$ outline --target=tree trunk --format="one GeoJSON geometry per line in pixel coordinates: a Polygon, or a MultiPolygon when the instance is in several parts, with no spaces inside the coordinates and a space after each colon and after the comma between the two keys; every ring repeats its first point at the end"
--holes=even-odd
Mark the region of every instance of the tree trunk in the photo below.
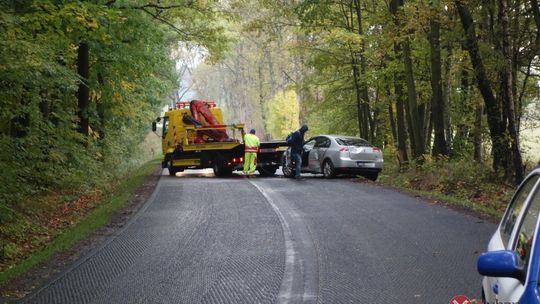
{"type": "MultiPolygon", "coordinates": [[[[96,108],[99,119],[99,135],[100,141],[104,141],[106,134],[106,129],[105,104],[103,100],[96,100],[96,108]]],[[[105,84],[104,78],[102,73],[100,71],[97,75],[97,79],[102,91],[103,92],[105,84]]]]}
{"type": "MultiPolygon", "coordinates": [[[[448,154],[452,156],[453,148],[453,128],[452,124],[451,111],[453,104],[453,95],[452,97],[453,90],[452,79],[453,55],[453,43],[449,40],[445,45],[446,53],[446,57],[444,60],[444,72],[443,109],[443,116],[445,128],[445,136],[448,154]]],[[[450,22],[454,22],[456,15],[456,11],[451,9],[448,13],[448,17],[450,22]]]]}
{"type": "MultiPolygon", "coordinates": [[[[297,57],[294,63],[295,73],[295,83],[297,99],[299,106],[299,121],[301,126],[307,123],[305,116],[304,102],[307,96],[307,90],[304,85],[303,76],[304,76],[303,72],[303,68],[305,65],[305,58],[302,52],[297,57]]],[[[306,40],[304,35],[298,33],[296,36],[296,40],[298,45],[302,45],[306,40]]]]}
{"type": "Polygon", "coordinates": [[[438,13],[438,1],[433,1],[433,13],[430,22],[430,31],[429,35],[430,47],[431,71],[431,85],[432,91],[431,108],[434,132],[434,139],[432,153],[434,156],[441,155],[448,155],[445,133],[443,96],[442,85],[442,72],[440,42],[440,23],[438,13]]]}
{"type": "Polygon", "coordinates": [[[536,43],[536,54],[540,56],[540,8],[538,0],[530,0],[531,4],[531,9],[533,13],[535,24],[536,22],[537,31],[535,45],[536,43]]]}
{"type": "MultiPolygon", "coordinates": [[[[30,125],[30,115],[27,113],[21,113],[10,121],[9,129],[9,133],[11,137],[16,138],[20,138],[24,137],[28,135],[28,129],[30,125]]],[[[25,105],[25,101],[20,104],[25,105]]]]}
{"type": "Polygon", "coordinates": [[[353,73],[353,78],[355,90],[356,101],[357,113],[357,117],[360,137],[367,139],[367,131],[364,127],[364,118],[362,105],[361,88],[359,82],[359,71],[357,63],[355,54],[351,51],[351,62],[353,73]]]}
{"type": "MultiPolygon", "coordinates": [[[[363,127],[365,134],[363,135],[365,139],[371,138],[371,141],[374,141],[373,124],[373,118],[371,117],[371,113],[369,103],[369,94],[366,82],[362,81],[360,85],[361,90],[362,104],[363,119],[362,120],[363,127]]],[[[356,15],[358,34],[361,38],[365,34],[363,33],[362,16],[362,11],[359,0],[353,0],[353,4],[355,9],[356,15]]],[[[366,70],[365,47],[365,43],[362,38],[360,45],[360,52],[358,56],[360,58],[356,61],[360,61],[360,76],[366,78],[366,70]]]]}
{"type": "Polygon", "coordinates": [[[509,26],[508,7],[507,0],[499,0],[499,11],[502,28],[502,51],[505,62],[503,66],[502,77],[503,88],[502,93],[504,102],[508,111],[508,127],[511,140],[512,155],[513,159],[515,178],[515,183],[518,184],[522,181],[524,174],[522,158],[519,145],[519,135],[517,131],[516,120],[516,115],[514,99],[514,88],[513,73],[512,69],[513,65],[513,53],[511,49],[512,44],[509,26]]]}
{"type": "Polygon", "coordinates": [[[77,115],[79,120],[78,123],[78,132],[88,137],[89,131],[89,115],[88,111],[89,103],[89,85],[88,81],[89,75],[89,45],[85,42],[80,42],[78,49],[78,53],[77,62],[78,72],[80,79],[78,90],[78,110],[77,115]]]}
{"type": "Polygon", "coordinates": [[[264,53],[266,57],[269,71],[270,85],[270,92],[272,97],[275,96],[278,86],[277,80],[276,79],[274,65],[270,51],[269,51],[267,47],[264,52],[264,53]]]}
{"type": "Polygon", "coordinates": [[[363,110],[365,119],[364,124],[365,122],[365,128],[367,128],[370,140],[375,143],[375,133],[377,128],[375,124],[376,122],[377,114],[377,110],[373,111],[373,115],[369,103],[365,102],[363,104],[363,110]]]}
{"type": "Polygon", "coordinates": [[[388,80],[385,79],[385,83],[387,84],[386,88],[386,95],[388,98],[388,105],[387,107],[392,138],[392,139],[393,144],[396,148],[398,144],[398,139],[396,122],[395,118],[394,109],[392,101],[393,100],[391,91],[390,86],[388,80]]]}
{"type": "Polygon", "coordinates": [[[269,134],[268,130],[267,129],[266,108],[266,104],[264,94],[264,78],[262,57],[261,60],[258,65],[258,74],[257,81],[258,79],[259,100],[259,104],[261,111],[261,115],[263,127],[263,131],[259,133],[265,136],[265,135],[269,134]]]}
{"type": "MultiPolygon", "coordinates": [[[[393,108],[392,104],[388,104],[388,110],[389,120],[391,131],[393,141],[395,146],[397,146],[398,141],[397,130],[395,119],[394,117],[395,117],[393,108]]],[[[390,92],[388,90],[388,96],[391,96],[390,92]]]]}
{"type": "MultiPolygon", "coordinates": [[[[421,114],[417,102],[416,91],[414,79],[409,39],[405,38],[403,43],[400,47],[403,52],[403,58],[407,88],[408,101],[406,105],[406,115],[409,128],[410,141],[412,148],[414,157],[418,159],[423,155],[425,147],[423,136],[424,129],[423,125],[423,121],[420,117],[421,114]]],[[[397,14],[399,9],[403,6],[403,0],[391,0],[389,8],[394,18],[394,22],[397,27],[401,27],[397,14]]]]}
{"type": "MultiPolygon", "coordinates": [[[[406,164],[408,163],[407,142],[407,131],[405,113],[404,107],[405,103],[403,88],[404,78],[403,73],[400,69],[394,77],[394,87],[396,102],[397,133],[398,141],[398,149],[400,165],[406,164]]],[[[391,14],[394,16],[394,23],[397,27],[401,26],[398,20],[397,15],[398,8],[403,4],[403,0],[391,0],[389,9],[391,14]]],[[[394,40],[394,51],[396,59],[402,63],[402,48],[400,43],[394,40]]]]}
{"type": "Polygon", "coordinates": [[[405,74],[407,86],[410,124],[412,129],[410,132],[414,141],[413,150],[415,158],[419,159],[424,154],[425,148],[424,136],[423,135],[424,130],[423,117],[420,117],[421,114],[419,110],[420,108],[417,102],[416,90],[414,78],[412,58],[411,57],[410,43],[407,38],[403,45],[403,55],[405,70],[405,74]]]}
{"type": "Polygon", "coordinates": [[[483,97],[486,109],[488,122],[492,144],[493,162],[493,168],[497,171],[502,168],[506,168],[506,157],[508,154],[508,142],[504,134],[505,130],[503,123],[501,120],[502,114],[498,103],[493,94],[490,82],[487,75],[479,50],[473,20],[467,7],[464,6],[460,0],[454,0],[459,13],[462,25],[466,35],[467,47],[476,75],[477,85],[483,97]]]}
{"type": "Polygon", "coordinates": [[[426,145],[426,150],[429,150],[431,141],[433,134],[432,135],[433,131],[434,125],[433,127],[434,119],[434,115],[433,113],[429,113],[429,114],[427,117],[425,124],[427,126],[425,130],[424,136],[426,145]]]}
{"type": "Polygon", "coordinates": [[[394,87],[396,99],[396,112],[397,124],[398,144],[398,148],[400,159],[402,163],[407,164],[409,159],[407,149],[407,131],[404,106],[405,102],[404,100],[403,83],[403,78],[401,73],[398,75],[396,75],[396,79],[394,81],[394,87]]]}
{"type": "Polygon", "coordinates": [[[483,108],[481,104],[476,105],[475,115],[475,119],[474,136],[473,142],[474,140],[474,159],[477,163],[481,163],[482,161],[482,118],[483,108]]]}

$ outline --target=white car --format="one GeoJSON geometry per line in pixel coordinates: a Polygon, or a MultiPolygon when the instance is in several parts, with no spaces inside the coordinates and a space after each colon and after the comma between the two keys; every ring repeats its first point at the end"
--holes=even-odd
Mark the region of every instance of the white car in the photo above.
{"type": "Polygon", "coordinates": [[[484,298],[484,303],[531,303],[525,298],[529,298],[526,286],[538,279],[537,266],[539,251],[534,249],[536,245],[536,235],[539,228],[538,221],[540,210],[540,166],[538,166],[525,178],[518,188],[509,204],[505,213],[496,231],[488,244],[488,251],[480,256],[478,260],[478,272],[484,276],[482,284],[482,294],[484,298]]]}
{"type": "MultiPolygon", "coordinates": [[[[380,148],[373,146],[367,141],[361,138],[342,135],[320,135],[311,138],[304,143],[302,155],[302,165],[301,172],[315,173],[316,174],[321,173],[327,178],[332,178],[339,174],[346,174],[361,175],[374,181],[377,180],[378,176],[384,165],[383,154],[380,148]]],[[[289,177],[293,177],[296,170],[291,157],[291,149],[287,149],[282,158],[282,169],[285,176],[289,177]]]]}

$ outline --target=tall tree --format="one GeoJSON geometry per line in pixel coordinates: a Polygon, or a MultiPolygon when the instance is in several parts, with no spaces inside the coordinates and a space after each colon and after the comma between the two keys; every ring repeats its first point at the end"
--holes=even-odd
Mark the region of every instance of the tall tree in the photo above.
{"type": "Polygon", "coordinates": [[[80,78],[80,81],[77,95],[78,105],[78,109],[77,113],[78,119],[78,132],[88,137],[89,131],[89,47],[87,41],[81,41],[78,48],[77,63],[78,74],[80,78]]]}
{"type": "Polygon", "coordinates": [[[502,97],[508,111],[508,127],[511,140],[511,145],[514,168],[515,176],[515,183],[518,184],[522,181],[524,174],[523,164],[520,150],[519,137],[515,108],[514,91],[515,83],[513,79],[514,75],[512,69],[514,65],[513,59],[512,44],[510,32],[508,0],[498,0],[499,10],[499,19],[501,20],[502,34],[502,53],[505,61],[501,71],[502,77],[502,97]]]}
{"type": "MultiPolygon", "coordinates": [[[[411,45],[409,37],[407,35],[410,33],[405,33],[405,37],[403,37],[403,43],[402,45],[405,77],[407,89],[408,107],[407,106],[410,129],[411,143],[414,157],[418,159],[424,154],[425,150],[424,127],[424,114],[423,107],[418,104],[416,86],[414,75],[414,71],[411,50],[411,45]]],[[[404,5],[403,0],[391,0],[394,1],[398,1],[394,4],[398,10],[404,5]]]]}
{"type": "Polygon", "coordinates": [[[536,55],[540,54],[540,8],[538,0],[530,0],[531,10],[532,11],[537,30],[535,43],[536,49],[536,55]]]}
{"type": "Polygon", "coordinates": [[[433,155],[448,155],[447,145],[445,137],[445,116],[444,112],[445,108],[444,103],[442,85],[442,68],[441,59],[440,36],[440,13],[439,0],[432,0],[432,11],[430,19],[430,31],[429,35],[431,66],[431,87],[432,91],[431,108],[433,119],[434,131],[434,142],[432,152],[433,155]]]}
{"type": "Polygon", "coordinates": [[[455,4],[458,11],[463,28],[465,32],[466,46],[470,56],[471,62],[475,70],[477,85],[483,97],[487,113],[487,117],[492,144],[493,163],[493,167],[496,171],[502,169],[506,168],[506,161],[508,153],[508,142],[505,135],[505,126],[502,120],[502,111],[493,93],[491,83],[489,79],[479,50],[476,32],[473,19],[468,8],[463,4],[461,0],[455,0],[455,4]]]}
{"type": "MultiPolygon", "coordinates": [[[[408,156],[406,144],[407,140],[406,126],[405,121],[404,104],[406,101],[403,88],[404,78],[402,69],[400,68],[395,71],[394,80],[394,91],[396,98],[396,112],[397,120],[398,148],[400,164],[408,162],[408,156]]],[[[401,23],[398,16],[398,10],[401,4],[400,0],[391,0],[389,8],[390,12],[393,17],[394,25],[399,29],[401,23]]],[[[401,43],[396,39],[393,43],[393,48],[395,56],[395,60],[402,62],[402,48],[401,43]]]]}

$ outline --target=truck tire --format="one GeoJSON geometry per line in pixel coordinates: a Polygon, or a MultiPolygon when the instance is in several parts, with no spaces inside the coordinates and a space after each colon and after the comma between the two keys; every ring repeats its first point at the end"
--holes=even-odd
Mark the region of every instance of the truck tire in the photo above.
{"type": "Polygon", "coordinates": [[[282,160],[282,170],[285,177],[287,177],[291,178],[295,176],[295,170],[287,164],[286,157],[287,156],[283,155],[282,160]]]}
{"type": "Polygon", "coordinates": [[[232,169],[228,168],[227,168],[222,164],[219,162],[215,161],[213,167],[213,171],[215,176],[218,177],[223,177],[230,176],[232,173],[232,169]]]}
{"type": "Polygon", "coordinates": [[[172,176],[176,176],[176,173],[179,171],[174,167],[173,166],[173,161],[174,160],[170,159],[167,164],[167,168],[169,172],[169,175],[172,176]]]}
{"type": "Polygon", "coordinates": [[[277,171],[277,167],[275,166],[262,166],[257,169],[260,175],[264,177],[267,177],[274,176],[276,171],[277,171]]]}

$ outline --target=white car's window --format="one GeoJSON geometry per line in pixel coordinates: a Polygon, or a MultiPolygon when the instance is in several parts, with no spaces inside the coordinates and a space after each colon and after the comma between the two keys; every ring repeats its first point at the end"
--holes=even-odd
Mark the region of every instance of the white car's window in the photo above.
{"type": "Polygon", "coordinates": [[[526,199],[536,183],[539,179],[539,175],[533,175],[518,189],[503,219],[500,230],[501,237],[503,241],[505,247],[507,247],[510,236],[513,230],[516,223],[518,217],[522,209],[526,199]]]}
{"type": "Polygon", "coordinates": [[[538,221],[538,217],[540,212],[540,197],[538,189],[533,195],[530,202],[527,207],[526,212],[519,228],[514,247],[513,249],[517,252],[521,265],[523,265],[526,271],[529,260],[532,246],[536,230],[536,226],[538,221]]]}
{"type": "Polygon", "coordinates": [[[330,147],[330,139],[329,139],[325,137],[319,137],[317,139],[315,147],[322,148],[326,148],[330,147]]]}
{"type": "Polygon", "coordinates": [[[346,146],[366,147],[370,147],[371,145],[365,140],[361,138],[355,138],[345,137],[343,138],[336,138],[336,141],[339,145],[346,146]]]}
{"type": "Polygon", "coordinates": [[[315,139],[313,139],[305,143],[303,147],[304,151],[311,151],[313,148],[315,144],[315,139]]]}

